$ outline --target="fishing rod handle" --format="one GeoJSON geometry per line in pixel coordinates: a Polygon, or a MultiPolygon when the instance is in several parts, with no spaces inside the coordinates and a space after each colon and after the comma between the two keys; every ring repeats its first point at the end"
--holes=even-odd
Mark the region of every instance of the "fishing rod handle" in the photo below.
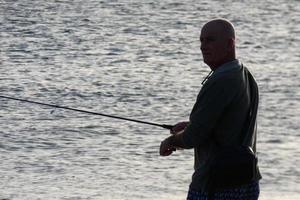
{"type": "Polygon", "coordinates": [[[162,124],[161,127],[169,130],[173,130],[171,129],[175,126],[171,125],[162,124]]]}

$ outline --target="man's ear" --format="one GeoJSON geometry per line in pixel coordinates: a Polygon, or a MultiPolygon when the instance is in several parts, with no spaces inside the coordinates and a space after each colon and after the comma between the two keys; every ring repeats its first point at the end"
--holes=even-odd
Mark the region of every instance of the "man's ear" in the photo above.
{"type": "Polygon", "coordinates": [[[235,47],[235,39],[233,38],[229,38],[228,41],[228,48],[230,49],[234,49],[235,47]]]}

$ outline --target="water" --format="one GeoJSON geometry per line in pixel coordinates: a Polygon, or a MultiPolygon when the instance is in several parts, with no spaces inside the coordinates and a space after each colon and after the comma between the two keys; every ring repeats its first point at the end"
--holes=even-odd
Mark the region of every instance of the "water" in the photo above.
{"type": "MultiPolygon", "coordinates": [[[[292,200],[300,198],[299,144],[300,78],[299,68],[300,58],[300,2],[292,0],[208,1],[188,0],[184,2],[173,0],[158,1],[118,0],[88,1],[78,0],[20,1],[0,1],[0,29],[1,33],[0,54],[0,94],[8,95],[126,117],[155,122],[171,124],[187,119],[200,87],[200,83],[209,71],[208,67],[203,64],[198,41],[200,28],[206,22],[215,17],[226,17],[235,24],[237,33],[237,51],[239,59],[252,71],[258,82],[261,96],[260,100],[258,148],[260,165],[263,176],[261,183],[261,200],[287,199],[292,200]]],[[[156,127],[22,103],[1,99],[0,122],[0,198],[12,200],[59,199],[69,200],[74,199],[103,199],[124,200],[147,199],[180,200],[185,198],[193,168],[193,154],[191,150],[176,153],[171,157],[158,157],[159,142],[168,135],[168,131],[156,127]]]]}

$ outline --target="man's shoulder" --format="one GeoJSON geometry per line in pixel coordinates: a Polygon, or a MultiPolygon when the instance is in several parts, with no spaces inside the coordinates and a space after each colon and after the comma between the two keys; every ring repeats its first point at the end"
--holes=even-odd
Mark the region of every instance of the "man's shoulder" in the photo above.
{"type": "Polygon", "coordinates": [[[231,70],[223,73],[217,74],[210,77],[205,84],[205,85],[209,87],[214,86],[220,86],[225,87],[233,84],[237,84],[237,82],[239,82],[242,77],[242,72],[239,70],[231,70]]]}

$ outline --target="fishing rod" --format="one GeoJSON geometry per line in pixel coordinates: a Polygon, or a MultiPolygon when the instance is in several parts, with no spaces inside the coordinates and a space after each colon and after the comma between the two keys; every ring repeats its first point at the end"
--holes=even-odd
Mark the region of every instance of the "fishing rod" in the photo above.
{"type": "Polygon", "coordinates": [[[73,111],[78,112],[89,114],[102,116],[112,118],[128,121],[145,124],[149,125],[156,126],[171,130],[173,126],[171,125],[161,124],[144,121],[128,118],[111,115],[95,112],[84,110],[57,105],[45,103],[35,101],[24,99],[7,96],[0,95],[0,98],[8,99],[11,100],[24,102],[28,103],[41,105],[50,107],[73,111]]]}

